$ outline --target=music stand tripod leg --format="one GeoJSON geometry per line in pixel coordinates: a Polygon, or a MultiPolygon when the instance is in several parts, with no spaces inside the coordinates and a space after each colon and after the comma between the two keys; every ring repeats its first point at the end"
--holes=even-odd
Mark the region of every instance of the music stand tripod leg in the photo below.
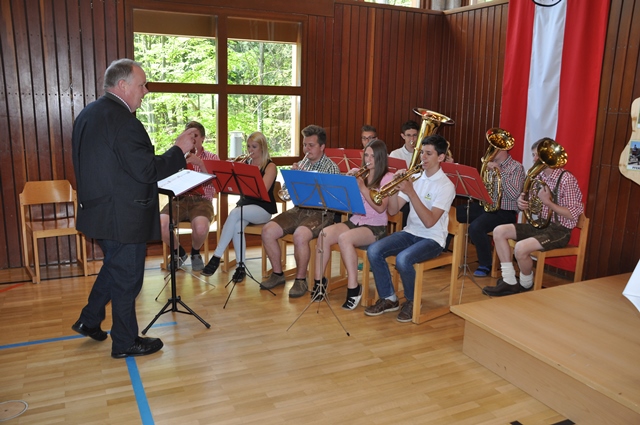
{"type": "MultiPolygon", "coordinates": [[[[245,275],[259,285],[261,289],[265,289],[270,292],[273,296],[277,296],[274,292],[267,288],[264,288],[253,276],[249,270],[246,266],[244,262],[244,258],[240,258],[237,262],[236,269],[242,269],[245,271],[245,275]]],[[[243,205],[240,205],[240,247],[239,251],[241,255],[243,251],[244,229],[242,225],[243,221],[243,205]]],[[[223,306],[223,309],[225,309],[228,302],[233,291],[235,287],[238,282],[234,282],[233,276],[225,286],[226,287],[233,282],[233,285],[223,306]]]]}
{"type": "MultiPolygon", "coordinates": [[[[208,328],[210,328],[210,324],[205,321],[184,303],[177,294],[176,277],[176,268],[173,267],[175,255],[174,250],[174,234],[171,232],[170,241],[170,255],[171,297],[160,311],[148,325],[141,331],[144,336],[148,330],[157,320],[162,314],[169,312],[176,312],[193,315],[195,317],[208,328]],[[177,305],[178,304],[182,305],[188,312],[178,310],[177,305]]],[[[172,229],[173,218],[172,215],[172,203],[173,193],[169,197],[169,217],[170,229],[172,229]]]]}
{"type": "Polygon", "coordinates": [[[459,274],[459,277],[462,277],[461,292],[460,297],[464,289],[464,281],[467,276],[479,289],[483,288],[478,284],[470,273],[470,269],[468,263],[468,252],[469,234],[470,212],[471,197],[467,197],[466,225],[465,238],[464,262],[462,266],[463,269],[461,274],[459,274]],[[466,272],[469,271],[469,274],[466,272]]]}
{"type": "MultiPolygon", "coordinates": [[[[323,301],[325,302],[336,319],[345,332],[348,337],[350,334],[346,329],[331,306],[328,299],[328,294],[326,291],[327,288],[324,288],[313,296],[308,304],[303,310],[300,314],[292,323],[287,329],[287,331],[294,325],[307,310],[316,300],[319,296],[323,295],[323,301]]],[[[322,220],[320,234],[324,236],[324,224],[327,214],[327,209],[324,209],[322,215],[323,215],[322,220]]],[[[320,246],[320,264],[323,264],[324,249],[320,246]]],[[[319,304],[318,306],[318,313],[319,311],[319,304]]]]}

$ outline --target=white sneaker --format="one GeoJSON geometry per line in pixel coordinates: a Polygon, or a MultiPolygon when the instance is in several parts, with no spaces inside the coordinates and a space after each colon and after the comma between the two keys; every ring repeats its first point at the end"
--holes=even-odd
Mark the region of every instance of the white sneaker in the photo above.
{"type": "Polygon", "coordinates": [[[347,296],[345,303],[342,306],[343,309],[348,310],[354,310],[358,305],[362,297],[362,286],[358,284],[359,294],[358,296],[352,297],[347,296]]]}

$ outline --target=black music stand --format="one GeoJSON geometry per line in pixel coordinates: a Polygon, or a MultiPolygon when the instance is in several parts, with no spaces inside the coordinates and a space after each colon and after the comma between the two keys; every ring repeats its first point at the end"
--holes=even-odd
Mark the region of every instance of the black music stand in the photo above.
{"type": "MultiPolygon", "coordinates": [[[[269,195],[258,167],[249,164],[224,161],[216,161],[211,163],[211,171],[216,176],[213,182],[214,186],[219,193],[238,195],[242,198],[246,197],[266,201],[270,200],[269,195]]],[[[255,279],[244,263],[244,258],[240,258],[236,260],[236,267],[244,270],[247,276],[263,288],[261,284],[255,279]]],[[[232,279],[224,286],[226,287],[233,282],[233,285],[223,306],[225,308],[237,283],[232,279]]],[[[240,236],[241,245],[239,250],[241,254],[243,247],[242,242],[244,234],[244,229],[241,225],[240,230],[240,236]]],[[[243,207],[241,204],[240,209],[240,221],[242,225],[243,219],[243,207]]],[[[275,294],[270,289],[269,292],[275,296],[275,294]]]]}
{"type": "Polygon", "coordinates": [[[443,171],[449,178],[453,182],[456,189],[456,195],[465,197],[467,200],[467,206],[465,240],[464,262],[462,266],[462,273],[461,275],[463,279],[460,297],[462,296],[462,291],[464,287],[464,280],[467,275],[478,288],[482,289],[470,273],[466,273],[470,270],[468,264],[468,243],[469,235],[468,231],[469,225],[469,207],[472,199],[489,203],[493,202],[477,170],[473,167],[455,163],[448,163],[442,162],[441,167],[443,171]]]}
{"type": "Polygon", "coordinates": [[[170,241],[169,243],[170,253],[170,257],[169,261],[170,267],[171,297],[150,323],[141,331],[144,336],[148,330],[156,321],[161,315],[170,312],[174,312],[193,315],[195,317],[209,329],[210,325],[183,302],[177,294],[176,279],[176,268],[174,265],[175,254],[174,249],[174,238],[175,226],[173,221],[172,206],[172,199],[177,196],[213,178],[214,176],[187,170],[183,170],[159,182],[158,181],[159,192],[168,196],[170,241]],[[182,311],[177,308],[179,303],[186,311],[182,311]]]}
{"type": "MultiPolygon", "coordinates": [[[[282,170],[282,175],[288,188],[294,205],[306,208],[322,209],[323,223],[329,210],[352,214],[352,213],[365,214],[365,209],[355,177],[336,174],[305,172],[294,170],[282,170]]],[[[348,336],[350,335],[330,305],[327,294],[323,291],[319,291],[289,327],[287,331],[292,327],[317,298],[321,295],[332,313],[348,336]]],[[[323,263],[324,250],[320,247],[320,264],[323,263]]],[[[324,225],[319,232],[324,235],[324,225]]]]}

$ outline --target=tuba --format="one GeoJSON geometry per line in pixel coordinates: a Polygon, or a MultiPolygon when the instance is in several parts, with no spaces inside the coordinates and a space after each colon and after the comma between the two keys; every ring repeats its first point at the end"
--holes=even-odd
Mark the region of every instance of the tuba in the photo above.
{"type": "Polygon", "coordinates": [[[552,213],[550,208],[546,218],[542,216],[543,203],[538,196],[538,192],[546,186],[546,183],[535,177],[547,167],[552,169],[563,167],[567,162],[567,155],[563,147],[552,139],[548,138],[544,138],[537,148],[537,153],[538,159],[528,171],[523,188],[524,198],[529,204],[527,209],[523,211],[528,222],[533,226],[537,228],[544,228],[549,225],[552,213]]]}
{"type": "Polygon", "coordinates": [[[487,164],[493,160],[500,150],[509,150],[513,148],[514,144],[514,139],[508,131],[496,127],[489,129],[486,133],[486,138],[490,145],[485,154],[481,160],[482,164],[480,174],[484,184],[492,200],[496,202],[491,204],[481,201],[481,204],[486,212],[493,212],[499,210],[503,193],[502,188],[501,174],[498,168],[488,169],[487,164]]]}
{"type": "Polygon", "coordinates": [[[373,201],[376,205],[381,205],[383,198],[393,195],[398,192],[397,185],[406,180],[410,179],[415,174],[422,173],[422,163],[420,157],[421,150],[419,146],[425,137],[435,134],[441,124],[445,124],[450,125],[455,123],[452,119],[439,113],[422,108],[414,108],[412,111],[421,117],[422,121],[415,148],[407,171],[403,174],[396,177],[390,182],[378,189],[371,189],[370,196],[373,201]]]}

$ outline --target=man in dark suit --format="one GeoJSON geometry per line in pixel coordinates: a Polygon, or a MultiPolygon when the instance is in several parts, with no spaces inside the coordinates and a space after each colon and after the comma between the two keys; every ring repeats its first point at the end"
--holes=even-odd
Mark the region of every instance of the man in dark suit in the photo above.
{"type": "Polygon", "coordinates": [[[163,347],[161,339],[139,337],[134,301],[142,288],[147,240],[160,240],[160,226],[157,182],[186,167],[185,154],[195,146],[195,129],[186,130],[176,140],[175,145],[162,155],[156,156],[150,139],[143,125],[133,114],[148,91],[146,87],[146,75],[139,64],[129,59],[120,59],[111,63],[104,75],[105,95],[85,107],[75,120],[72,137],[73,161],[76,176],[78,200],[77,229],[90,238],[96,239],[104,254],[103,264],[79,319],[72,327],[74,331],[99,341],[105,340],[107,336],[100,326],[105,317],[105,307],[111,301],[113,321],[111,332],[113,358],[152,354],[163,347]]]}

